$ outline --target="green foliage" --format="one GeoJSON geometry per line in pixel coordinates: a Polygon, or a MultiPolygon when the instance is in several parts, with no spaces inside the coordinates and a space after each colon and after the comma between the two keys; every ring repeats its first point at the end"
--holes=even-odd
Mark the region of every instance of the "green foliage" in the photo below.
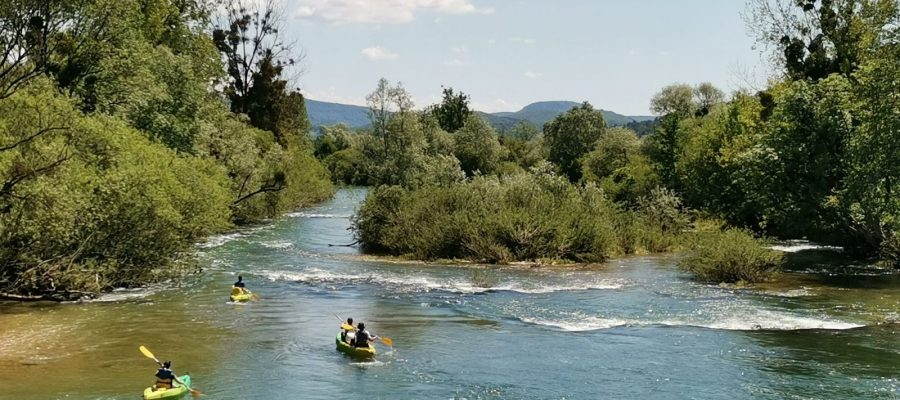
{"type": "Polygon", "coordinates": [[[594,182],[610,196],[613,200],[627,204],[635,204],[640,197],[650,194],[650,191],[659,185],[659,179],[648,159],[642,154],[641,141],[634,132],[625,128],[617,127],[612,128],[597,141],[593,150],[585,155],[580,162],[583,168],[582,180],[586,182],[594,182]]]}
{"type": "MultiPolygon", "coordinates": [[[[58,292],[91,293],[113,287],[137,285],[169,275],[178,255],[197,239],[229,228],[232,223],[264,219],[331,195],[328,171],[313,157],[307,136],[308,127],[302,96],[287,89],[287,82],[280,77],[283,62],[277,55],[265,52],[278,42],[264,40],[240,94],[245,115],[231,114],[217,89],[226,73],[208,29],[210,3],[200,1],[134,0],[37,1],[18,0],[0,5],[0,47],[7,55],[0,63],[0,262],[0,291],[43,294],[58,292]],[[251,128],[250,121],[269,130],[251,128]]],[[[278,21],[270,20],[256,28],[269,29],[278,21]]],[[[236,95],[231,84],[224,84],[227,94],[236,95]]]]}
{"type": "Polygon", "coordinates": [[[848,78],[861,65],[864,59],[880,45],[886,42],[900,17],[900,5],[894,0],[849,0],[845,1],[817,0],[774,1],[770,0],[754,0],[750,5],[749,21],[751,30],[755,32],[758,42],[777,49],[776,58],[782,63],[789,77],[794,80],[821,80],[832,74],[840,74],[848,78]]]}
{"type": "Polygon", "coordinates": [[[900,54],[900,46],[894,45],[884,49],[885,57],[873,60],[863,65],[854,77],[860,82],[853,90],[853,97],[860,110],[854,114],[857,124],[856,131],[849,139],[845,158],[847,174],[843,188],[836,196],[829,199],[828,205],[838,210],[846,231],[867,254],[877,250],[883,259],[896,266],[900,266],[900,178],[900,136],[897,129],[900,125],[900,100],[896,95],[900,90],[900,68],[896,61],[900,54]]]}
{"type": "Polygon", "coordinates": [[[596,110],[586,102],[581,105],[572,109],[556,118],[544,126],[544,137],[549,150],[548,160],[559,166],[560,170],[573,182],[580,180],[582,171],[579,160],[583,155],[590,151],[594,144],[606,130],[606,123],[602,111],[596,110]]]}
{"type": "Polygon", "coordinates": [[[442,90],[442,102],[432,107],[430,112],[437,120],[441,128],[446,132],[453,133],[462,128],[467,122],[470,117],[471,113],[468,106],[469,102],[469,96],[461,92],[455,94],[453,89],[449,87],[442,90]]]}
{"type": "Polygon", "coordinates": [[[117,286],[138,284],[152,278],[194,239],[228,228],[230,223],[228,180],[219,167],[210,161],[177,155],[174,151],[148,141],[144,136],[112,117],[83,117],[64,96],[56,95],[51,84],[43,82],[0,102],[0,140],[9,144],[16,136],[58,127],[0,154],[3,178],[8,183],[26,174],[3,199],[4,209],[0,216],[0,264],[0,289],[39,294],[47,290],[92,292],[117,286]],[[63,161],[48,169],[62,155],[63,161]]]}
{"type": "Polygon", "coordinates": [[[477,173],[484,174],[490,174],[496,170],[500,161],[503,149],[498,141],[497,134],[485,119],[476,115],[472,115],[465,122],[464,126],[454,134],[454,143],[453,152],[467,176],[473,176],[477,173]]]}
{"type": "Polygon", "coordinates": [[[527,122],[520,122],[513,126],[506,134],[499,137],[500,143],[504,147],[507,161],[514,163],[523,169],[529,169],[536,166],[548,157],[547,150],[540,130],[532,124],[527,122]]]}
{"type": "Polygon", "coordinates": [[[578,186],[553,173],[546,162],[527,173],[510,174],[504,177],[480,176],[459,184],[415,190],[392,186],[377,187],[368,196],[354,223],[354,229],[364,251],[404,255],[422,259],[449,258],[464,258],[496,263],[504,263],[519,260],[559,259],[586,262],[601,261],[617,254],[644,251],[668,251],[674,249],[687,222],[677,197],[665,190],[655,191],[642,202],[642,209],[629,212],[613,202],[595,185],[578,186]]]}
{"type": "Polygon", "coordinates": [[[324,126],[320,128],[320,133],[314,142],[314,153],[317,158],[323,159],[334,153],[351,147],[354,139],[349,127],[343,124],[339,124],[332,126],[324,126]]]}
{"type": "Polygon", "coordinates": [[[696,279],[710,283],[736,283],[740,282],[753,283],[766,281],[779,271],[783,262],[783,253],[765,248],[766,242],[755,238],[750,232],[738,229],[728,229],[724,231],[700,233],[694,236],[685,254],[679,261],[679,267],[694,274],[696,279]]]}

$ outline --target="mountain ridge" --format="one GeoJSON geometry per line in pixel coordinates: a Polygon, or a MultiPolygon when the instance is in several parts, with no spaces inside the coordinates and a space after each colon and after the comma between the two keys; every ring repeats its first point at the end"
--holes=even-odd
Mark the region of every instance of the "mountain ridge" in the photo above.
{"type": "MultiPolygon", "coordinates": [[[[540,128],[547,122],[581,103],[569,101],[539,101],[527,105],[517,111],[497,112],[493,113],[475,112],[485,117],[495,129],[502,132],[522,121],[527,121],[540,128]]],[[[361,128],[370,125],[367,107],[362,106],[320,101],[309,98],[305,99],[309,121],[314,128],[341,123],[347,124],[350,128],[361,128]]],[[[629,123],[648,121],[656,118],[652,116],[629,116],[602,109],[608,126],[623,126],[629,123]]]]}

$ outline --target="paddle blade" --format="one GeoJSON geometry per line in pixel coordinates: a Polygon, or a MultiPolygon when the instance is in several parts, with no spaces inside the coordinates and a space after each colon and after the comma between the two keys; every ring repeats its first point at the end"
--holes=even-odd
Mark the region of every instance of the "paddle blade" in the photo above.
{"type": "Polygon", "coordinates": [[[140,346],[139,349],[142,354],[147,357],[152,359],[156,360],[156,357],[144,346],[140,346]]]}
{"type": "Polygon", "coordinates": [[[386,345],[392,347],[393,345],[393,340],[389,338],[385,337],[381,337],[380,340],[386,345]]]}
{"type": "Polygon", "coordinates": [[[258,294],[254,293],[252,293],[251,298],[256,301],[258,301],[260,300],[260,296],[258,294]]]}
{"type": "Polygon", "coordinates": [[[341,329],[349,331],[354,331],[355,329],[354,327],[345,323],[341,324],[341,329]]]}
{"type": "Polygon", "coordinates": [[[190,389],[191,396],[195,398],[205,395],[202,393],[198,390],[194,389],[190,389]]]}

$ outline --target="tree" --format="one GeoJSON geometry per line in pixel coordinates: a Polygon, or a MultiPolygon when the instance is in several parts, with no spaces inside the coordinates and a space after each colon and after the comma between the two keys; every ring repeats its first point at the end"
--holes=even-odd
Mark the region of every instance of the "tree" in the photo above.
{"type": "Polygon", "coordinates": [[[703,82],[693,88],[693,96],[696,103],[697,111],[698,115],[701,116],[708,114],[714,105],[721,103],[726,99],[724,93],[709,82],[703,82]]]}
{"type": "Polygon", "coordinates": [[[309,126],[305,113],[304,99],[300,92],[289,88],[288,81],[284,77],[285,69],[296,65],[303,56],[292,56],[292,45],[284,41],[281,35],[282,13],[275,0],[266,0],[262,3],[240,0],[229,0],[224,4],[225,14],[212,34],[214,43],[221,53],[227,67],[228,80],[225,87],[225,92],[231,103],[232,112],[247,114],[253,126],[273,132],[282,146],[305,139],[309,126]]]}
{"type": "Polygon", "coordinates": [[[754,0],[750,4],[746,18],[750,29],[756,34],[758,44],[775,47],[774,60],[783,66],[788,77],[794,80],[808,79],[816,81],[834,73],[850,78],[866,57],[871,54],[895,32],[900,14],[900,7],[895,0],[754,0]]]}
{"type": "Polygon", "coordinates": [[[601,110],[595,110],[589,103],[585,102],[552,120],[544,126],[544,135],[549,151],[549,160],[558,166],[562,172],[573,182],[580,180],[582,171],[579,159],[593,148],[595,142],[602,136],[606,129],[606,122],[601,110]]]}
{"type": "Polygon", "coordinates": [[[684,84],[674,84],[665,87],[651,98],[651,111],[655,114],[661,116],[674,115],[678,118],[684,118],[694,113],[697,108],[694,98],[694,90],[690,85],[684,84]]]}
{"type": "Polygon", "coordinates": [[[469,96],[461,92],[455,94],[452,88],[448,87],[442,89],[443,97],[441,103],[436,105],[431,108],[431,112],[435,117],[443,130],[452,134],[464,126],[471,112],[468,107],[469,101],[469,96]]]}
{"type": "Polygon", "coordinates": [[[454,148],[453,153],[459,161],[462,169],[469,178],[477,173],[484,174],[490,174],[497,168],[501,157],[502,150],[495,131],[485,119],[476,115],[470,115],[465,122],[464,126],[454,135],[454,148]]]}
{"type": "Polygon", "coordinates": [[[651,190],[659,184],[659,180],[646,157],[642,154],[640,138],[631,130],[619,127],[615,127],[606,132],[596,143],[594,149],[582,158],[581,163],[583,170],[583,180],[587,182],[596,182],[614,201],[628,203],[633,206],[641,196],[649,195],[651,190]]]}

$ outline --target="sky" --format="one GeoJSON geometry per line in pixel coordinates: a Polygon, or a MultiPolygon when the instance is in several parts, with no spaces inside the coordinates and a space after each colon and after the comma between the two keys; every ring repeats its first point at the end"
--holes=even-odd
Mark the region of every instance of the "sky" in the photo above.
{"type": "Polygon", "coordinates": [[[515,111],[532,102],[553,100],[588,101],[596,107],[628,115],[649,115],[650,98],[667,84],[711,82],[727,93],[760,84],[768,73],[766,59],[745,27],[741,14],[745,9],[745,0],[651,0],[629,1],[597,0],[279,0],[285,12],[283,35],[305,54],[302,71],[295,83],[307,97],[316,100],[362,105],[381,77],[404,84],[419,108],[439,101],[442,85],[470,94],[472,108],[486,112],[515,111]]]}

